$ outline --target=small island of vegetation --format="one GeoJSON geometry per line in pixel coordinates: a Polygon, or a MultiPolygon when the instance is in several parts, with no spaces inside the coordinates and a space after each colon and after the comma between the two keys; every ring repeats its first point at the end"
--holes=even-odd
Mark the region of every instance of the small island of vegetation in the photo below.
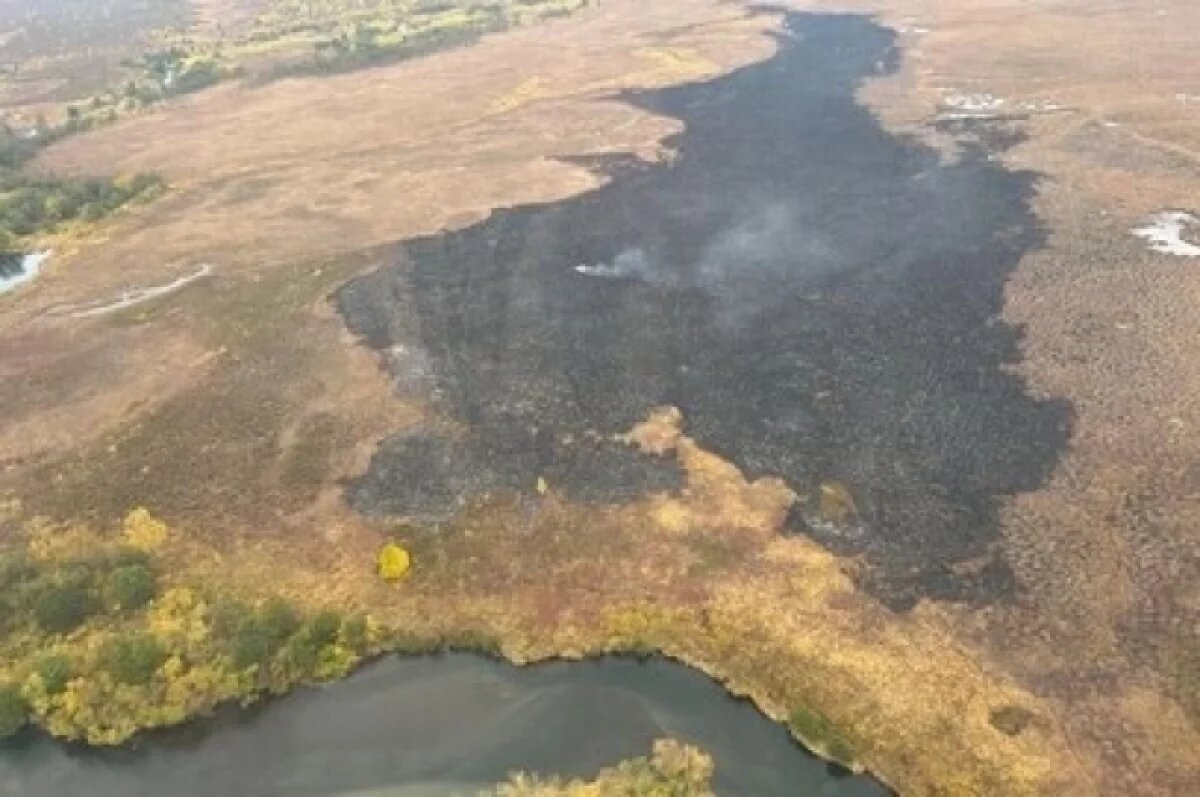
{"type": "Polygon", "coordinates": [[[524,773],[513,774],[511,780],[481,797],[591,797],[595,795],[621,795],[625,797],[712,797],[711,779],[713,771],[713,759],[699,749],[666,738],[655,743],[652,755],[628,760],[600,772],[595,779],[588,781],[578,779],[542,778],[524,773]]]}

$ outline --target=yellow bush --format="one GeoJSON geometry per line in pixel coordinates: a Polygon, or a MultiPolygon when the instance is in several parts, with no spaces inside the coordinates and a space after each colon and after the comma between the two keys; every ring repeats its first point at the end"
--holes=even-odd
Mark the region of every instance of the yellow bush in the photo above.
{"type": "Polygon", "coordinates": [[[389,582],[395,582],[405,577],[410,569],[411,562],[409,553],[402,547],[395,543],[389,542],[380,549],[377,559],[377,570],[380,577],[389,582]]]}
{"type": "Polygon", "coordinates": [[[320,652],[316,672],[316,678],[323,680],[330,680],[343,677],[348,673],[359,660],[359,656],[352,651],[340,645],[334,644],[323,647],[320,652]]]}
{"type": "Polygon", "coordinates": [[[125,517],[123,525],[123,535],[125,540],[131,547],[147,552],[154,550],[163,544],[168,536],[168,528],[166,524],[156,518],[146,508],[138,507],[133,510],[125,517]]]}

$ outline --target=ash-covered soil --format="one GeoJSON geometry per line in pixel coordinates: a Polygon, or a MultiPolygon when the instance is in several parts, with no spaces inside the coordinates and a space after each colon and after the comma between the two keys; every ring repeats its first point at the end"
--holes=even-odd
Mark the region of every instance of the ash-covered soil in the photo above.
{"type": "Polygon", "coordinates": [[[999,499],[1037,488],[1052,470],[1068,438],[1070,411],[1065,402],[1033,398],[1009,368],[1018,358],[1019,333],[1000,317],[1005,282],[1023,254],[1044,243],[1030,207],[1035,175],[1005,169],[985,146],[966,142],[959,157],[948,161],[923,143],[888,133],[854,97],[862,81],[897,69],[894,34],[862,16],[793,14],[774,57],[711,81],[629,96],[624,100],[685,122],[686,130],[668,143],[679,155],[666,165],[614,165],[606,186],[567,201],[500,211],[473,228],[408,242],[390,266],[348,284],[336,297],[349,326],[384,357],[401,391],[418,391],[464,429],[434,445],[424,436],[391,439],[380,448],[367,475],[351,487],[352,500],[367,513],[431,515],[497,486],[535,491],[539,480],[595,500],[617,500],[634,491],[670,488],[665,475],[613,452],[582,468],[595,439],[626,430],[656,404],[681,408],[694,438],[754,474],[780,475],[801,492],[832,481],[848,484],[857,516],[853,523],[800,526],[837,553],[864,555],[863,585],[896,609],[925,597],[982,603],[1010,598],[1015,582],[997,547],[999,499]]]}

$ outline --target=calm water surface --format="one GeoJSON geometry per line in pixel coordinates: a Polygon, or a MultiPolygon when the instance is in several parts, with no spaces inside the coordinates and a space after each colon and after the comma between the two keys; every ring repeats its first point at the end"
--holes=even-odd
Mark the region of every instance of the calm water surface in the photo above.
{"type": "Polygon", "coordinates": [[[888,792],[866,777],[837,775],[796,745],[781,728],[698,672],[672,662],[613,659],[522,668],[463,654],[410,659],[387,657],[346,680],[318,690],[305,690],[253,710],[224,712],[213,719],[145,737],[134,747],[118,750],[76,749],[31,732],[0,753],[0,795],[31,797],[160,797],[367,795],[473,795],[517,769],[585,776],[625,758],[648,753],[655,738],[671,737],[699,745],[716,757],[719,794],[822,797],[877,797],[888,792]]]}

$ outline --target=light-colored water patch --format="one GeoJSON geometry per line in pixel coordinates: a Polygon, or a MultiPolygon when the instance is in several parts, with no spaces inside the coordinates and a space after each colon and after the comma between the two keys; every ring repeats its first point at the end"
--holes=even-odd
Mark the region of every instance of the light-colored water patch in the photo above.
{"type": "Polygon", "coordinates": [[[199,280],[212,274],[213,270],[210,264],[203,264],[195,271],[160,285],[132,288],[122,291],[115,299],[87,304],[80,306],[68,305],[55,308],[51,314],[76,318],[88,318],[120,311],[171,294],[199,280]]]}
{"type": "Polygon", "coordinates": [[[50,250],[28,253],[18,259],[14,259],[11,263],[0,263],[0,294],[4,294],[15,289],[21,285],[32,281],[39,273],[42,265],[50,255],[50,250]]]}
{"type": "Polygon", "coordinates": [[[1163,211],[1152,216],[1146,225],[1131,231],[1133,235],[1147,240],[1152,250],[1159,253],[1182,257],[1200,257],[1200,244],[1193,241],[1200,241],[1200,219],[1190,213],[1182,211],[1163,211]]]}
{"type": "Polygon", "coordinates": [[[1071,110],[1069,107],[1055,101],[1044,99],[1037,99],[1019,102],[1017,106],[1020,110],[1035,113],[1051,113],[1071,110]]]}
{"type": "Polygon", "coordinates": [[[998,111],[1006,105],[1007,101],[1003,98],[987,93],[976,93],[966,94],[951,90],[944,93],[941,101],[944,108],[963,113],[993,113],[998,111]]]}

